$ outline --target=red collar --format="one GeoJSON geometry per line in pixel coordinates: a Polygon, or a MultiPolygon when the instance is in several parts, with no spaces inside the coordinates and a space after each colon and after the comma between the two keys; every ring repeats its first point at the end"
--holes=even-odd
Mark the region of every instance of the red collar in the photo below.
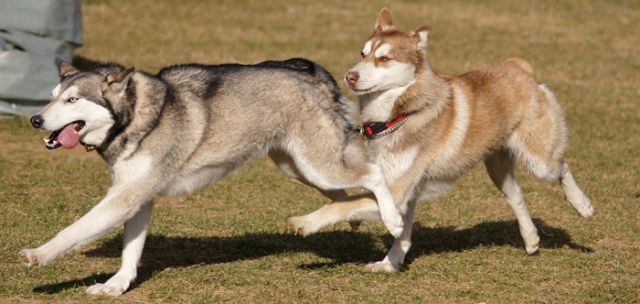
{"type": "Polygon", "coordinates": [[[403,113],[396,117],[391,120],[384,122],[364,122],[361,127],[357,128],[357,132],[367,139],[372,140],[386,135],[396,130],[405,123],[408,119],[413,113],[403,113]]]}

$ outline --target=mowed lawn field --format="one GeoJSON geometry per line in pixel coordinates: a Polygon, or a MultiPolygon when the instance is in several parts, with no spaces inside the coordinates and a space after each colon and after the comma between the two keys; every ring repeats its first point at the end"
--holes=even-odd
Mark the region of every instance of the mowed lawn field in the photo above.
{"type": "Polygon", "coordinates": [[[540,81],[549,85],[565,109],[571,144],[566,158],[579,184],[591,198],[597,214],[585,221],[567,204],[559,185],[539,182],[521,168],[518,175],[541,238],[540,256],[526,256],[512,209],[479,166],[460,180],[451,194],[418,206],[412,247],[403,271],[391,274],[366,272],[363,265],[382,258],[393,240],[380,223],[364,223],[357,232],[344,223],[307,238],[293,236],[286,228],[286,218],[309,212],[329,202],[314,190],[287,178],[269,160],[258,160],[204,190],[180,198],[158,198],[138,278],[129,291],[117,299],[84,295],[84,290],[93,283],[104,281],[119,269],[122,228],[43,268],[26,268],[18,263],[18,250],[39,246],[86,212],[103,197],[110,184],[110,170],[95,152],[87,153],[83,149],[47,151],[40,138],[47,135],[33,130],[26,119],[0,118],[0,302],[56,302],[75,303],[104,302],[171,303],[176,302],[313,303],[640,303],[640,4],[635,1],[402,1],[390,3],[378,1],[133,1],[83,1],[85,45],[77,51],[76,63],[85,66],[92,61],[114,61],[154,73],[166,65],[181,63],[254,63],[269,59],[306,57],[326,66],[338,79],[359,60],[360,49],[371,33],[378,9],[390,5],[398,28],[409,31],[426,24],[431,26],[429,53],[433,68],[451,75],[517,55],[531,62],[540,81]]]}

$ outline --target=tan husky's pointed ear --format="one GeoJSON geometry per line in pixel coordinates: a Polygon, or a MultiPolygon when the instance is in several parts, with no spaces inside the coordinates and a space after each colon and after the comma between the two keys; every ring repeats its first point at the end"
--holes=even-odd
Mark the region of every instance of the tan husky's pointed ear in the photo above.
{"type": "Polygon", "coordinates": [[[110,85],[114,83],[119,83],[121,82],[131,74],[136,69],[133,67],[129,67],[129,68],[116,73],[114,73],[107,75],[106,80],[107,84],[110,85]]]}
{"type": "Polygon", "coordinates": [[[78,70],[69,63],[62,61],[58,66],[59,74],[60,78],[64,78],[75,74],[81,71],[78,70]]]}
{"type": "Polygon", "coordinates": [[[418,42],[416,46],[417,49],[423,49],[427,47],[428,41],[428,35],[431,31],[431,28],[428,26],[422,26],[414,32],[414,35],[418,37],[418,42]]]}
{"type": "Polygon", "coordinates": [[[395,29],[391,18],[391,14],[390,10],[386,7],[383,7],[378,14],[376,22],[375,27],[374,26],[376,32],[382,32],[391,30],[395,29]]]}

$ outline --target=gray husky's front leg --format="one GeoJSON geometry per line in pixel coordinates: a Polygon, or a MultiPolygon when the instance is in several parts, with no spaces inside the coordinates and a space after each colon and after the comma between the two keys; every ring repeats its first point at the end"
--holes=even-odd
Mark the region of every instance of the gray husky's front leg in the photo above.
{"type": "Polygon", "coordinates": [[[60,232],[52,239],[48,242],[35,249],[25,249],[20,252],[20,261],[27,266],[42,266],[46,265],[55,259],[71,250],[76,249],[85,244],[94,240],[113,229],[120,226],[126,221],[136,215],[144,203],[152,199],[155,194],[151,188],[149,192],[140,190],[145,189],[144,183],[136,182],[136,180],[128,179],[114,185],[109,191],[105,198],[80,219],[60,232]]]}
{"type": "Polygon", "coordinates": [[[115,193],[120,191],[112,189],[108,195],[98,204],[85,215],[77,221],[57,234],[53,239],[37,248],[33,249],[24,249],[20,251],[20,260],[24,265],[31,266],[45,266],[55,259],[71,250],[80,248],[81,246],[94,240],[113,229],[121,225],[127,220],[137,213],[142,203],[138,203],[126,197],[126,193],[115,193]]]}
{"type": "Polygon", "coordinates": [[[42,266],[46,265],[58,257],[68,252],[96,239],[114,228],[118,227],[138,213],[141,207],[155,196],[157,190],[152,186],[155,182],[153,172],[150,172],[151,158],[145,155],[141,155],[130,159],[114,166],[114,184],[109,190],[106,196],[96,206],[74,223],[60,232],[48,242],[35,249],[25,249],[20,252],[20,261],[27,266],[42,266]]]}
{"type": "Polygon", "coordinates": [[[124,232],[124,236],[122,258],[122,264],[119,270],[116,274],[103,284],[99,283],[91,286],[85,292],[89,294],[116,296],[120,295],[126,291],[137,275],[137,265],[141,256],[148,230],[148,226],[150,222],[153,206],[153,202],[151,201],[141,207],[140,211],[132,218],[125,223],[124,232]]]}

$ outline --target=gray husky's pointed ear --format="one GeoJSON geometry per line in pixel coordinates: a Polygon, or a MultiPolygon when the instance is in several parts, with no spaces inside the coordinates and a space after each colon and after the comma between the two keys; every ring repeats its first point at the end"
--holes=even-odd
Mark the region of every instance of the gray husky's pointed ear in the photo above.
{"type": "Polygon", "coordinates": [[[117,83],[121,82],[135,70],[134,66],[119,72],[107,75],[106,80],[107,84],[110,85],[114,83],[117,83]]]}
{"type": "Polygon", "coordinates": [[[59,74],[60,78],[64,78],[70,76],[79,72],[79,70],[74,67],[69,63],[62,61],[58,66],[59,74]]]}
{"type": "Polygon", "coordinates": [[[418,42],[416,46],[417,49],[423,49],[427,47],[428,39],[428,35],[431,31],[431,28],[428,26],[422,26],[414,32],[413,36],[414,35],[418,38],[418,42]]]}
{"type": "Polygon", "coordinates": [[[375,26],[374,28],[376,32],[382,32],[391,30],[395,29],[391,18],[391,14],[390,10],[386,7],[383,7],[378,14],[375,26]]]}
{"type": "Polygon", "coordinates": [[[101,88],[103,93],[110,91],[119,91],[126,88],[128,84],[127,80],[129,79],[135,69],[134,67],[129,67],[131,68],[121,70],[118,72],[113,73],[109,73],[106,77],[105,82],[103,82],[101,88]]]}

